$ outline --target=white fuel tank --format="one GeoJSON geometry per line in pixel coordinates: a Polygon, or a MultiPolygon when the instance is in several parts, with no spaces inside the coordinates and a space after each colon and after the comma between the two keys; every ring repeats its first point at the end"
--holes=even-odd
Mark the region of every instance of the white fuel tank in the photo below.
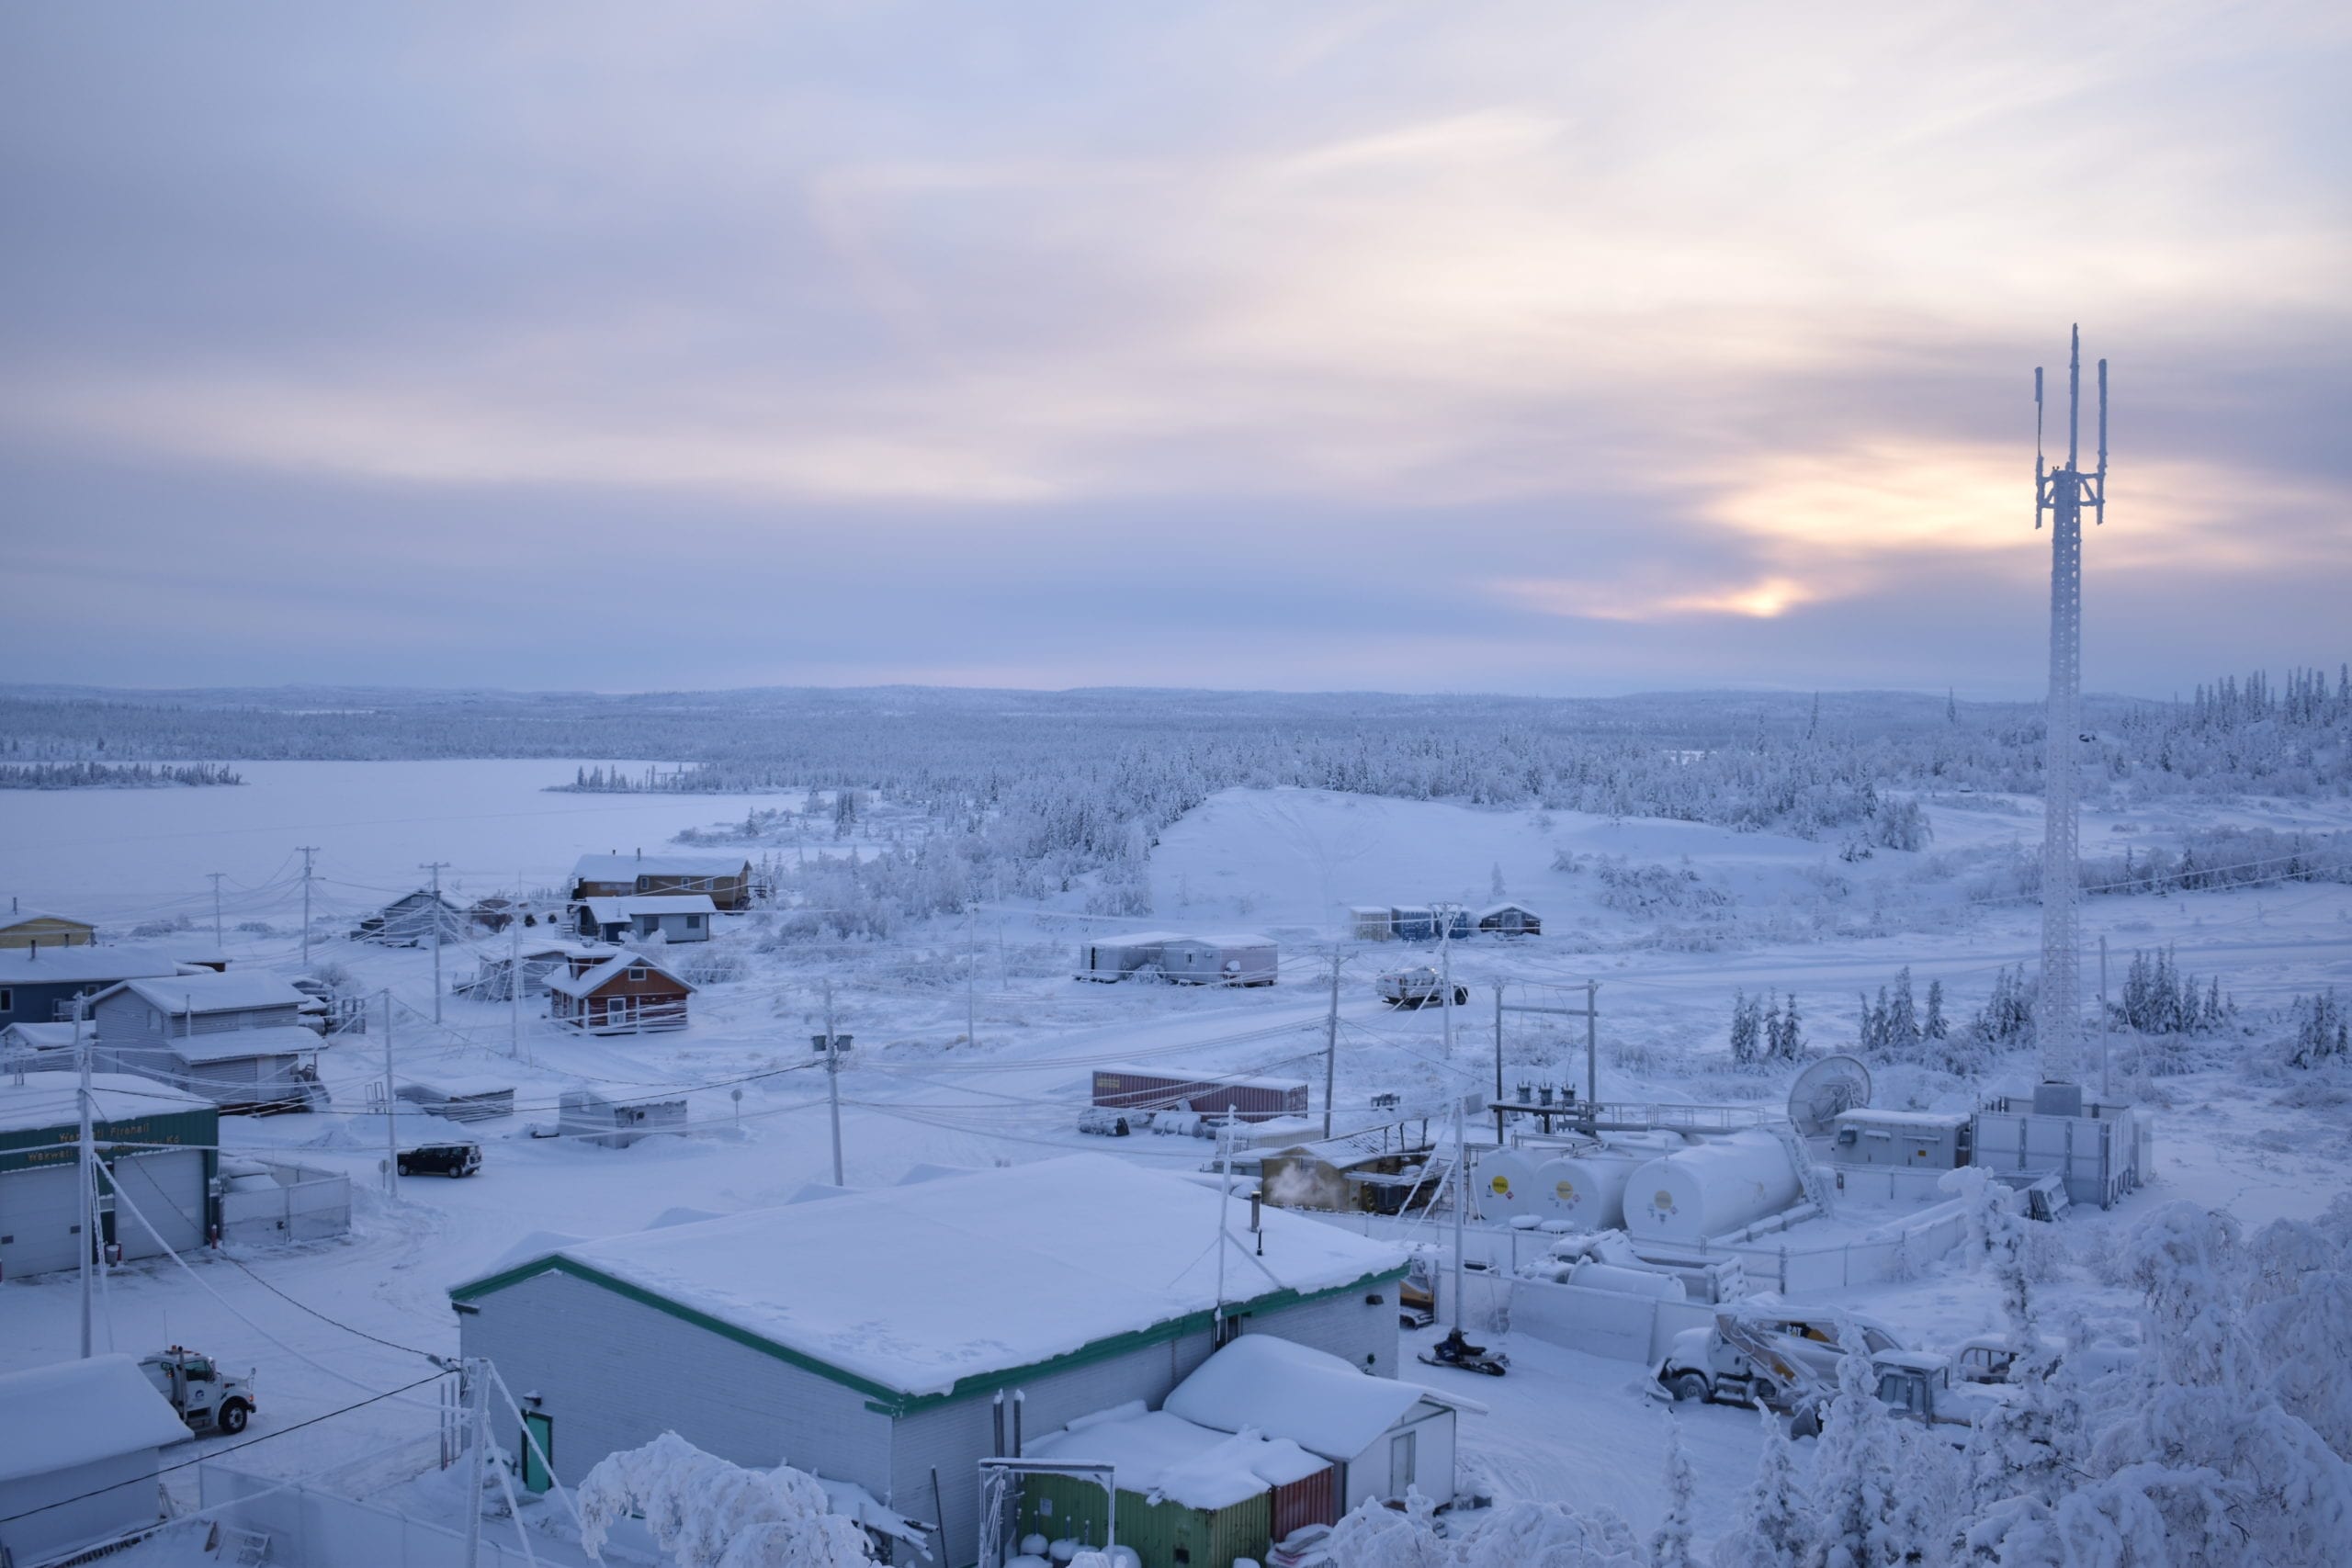
{"type": "Polygon", "coordinates": [[[1624,1224],[1623,1198],[1630,1176],[1651,1158],[1644,1154],[1602,1152],[1549,1159],[1536,1172],[1536,1183],[1551,1217],[1570,1223],[1579,1229],[1592,1231],[1619,1228],[1624,1224]]]}
{"type": "Polygon", "coordinates": [[[1631,1174],[1623,1198],[1628,1233],[1643,1240],[1692,1244],[1731,1231],[1792,1206],[1801,1198],[1801,1185],[1786,1148],[1768,1133],[1747,1132],[1701,1145],[1646,1163],[1631,1174]]]}
{"type": "Polygon", "coordinates": [[[1526,1215],[1549,1214],[1538,1201],[1537,1166],[1517,1150],[1498,1149],[1483,1156],[1476,1168],[1472,1191],[1479,1215],[1489,1221],[1505,1222],[1526,1215]]]}

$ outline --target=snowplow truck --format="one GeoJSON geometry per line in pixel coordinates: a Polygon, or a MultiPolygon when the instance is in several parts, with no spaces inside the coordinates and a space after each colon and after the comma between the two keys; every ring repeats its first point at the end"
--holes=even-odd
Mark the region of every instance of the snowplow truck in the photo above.
{"type": "MultiPolygon", "coordinates": [[[[1984,1412],[1998,1406],[2013,1394],[2011,1386],[1954,1380],[1951,1359],[1930,1352],[1887,1350],[1871,1356],[1876,1396],[1895,1416],[1932,1428],[1955,1440],[1963,1440],[1984,1412]]],[[[1791,1433],[1796,1437],[1818,1436],[1826,1402],[1836,1386],[1834,1382],[1799,1400],[1792,1413],[1791,1433]]]]}

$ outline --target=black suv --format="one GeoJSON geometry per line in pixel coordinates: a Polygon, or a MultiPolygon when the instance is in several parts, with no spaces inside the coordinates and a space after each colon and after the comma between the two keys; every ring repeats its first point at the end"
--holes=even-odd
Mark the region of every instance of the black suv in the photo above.
{"type": "Polygon", "coordinates": [[[454,1179],[470,1176],[478,1172],[482,1165],[480,1145],[470,1142],[450,1142],[422,1145],[399,1151],[396,1168],[400,1175],[424,1174],[441,1174],[454,1179]]]}

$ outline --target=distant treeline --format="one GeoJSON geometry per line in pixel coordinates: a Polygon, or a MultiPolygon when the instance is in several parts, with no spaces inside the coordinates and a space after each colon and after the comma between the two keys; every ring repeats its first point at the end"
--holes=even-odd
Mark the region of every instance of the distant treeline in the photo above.
{"type": "Polygon", "coordinates": [[[220,763],[159,764],[141,763],[109,763],[82,761],[0,763],[0,788],[57,790],[67,789],[235,785],[243,784],[242,776],[220,763]]]}

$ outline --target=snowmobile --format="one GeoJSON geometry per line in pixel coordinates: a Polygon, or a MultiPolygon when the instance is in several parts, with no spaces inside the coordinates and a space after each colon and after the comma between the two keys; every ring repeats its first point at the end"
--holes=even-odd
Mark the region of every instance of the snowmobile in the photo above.
{"type": "Polygon", "coordinates": [[[1481,1372],[1497,1377],[1506,1375],[1509,1364],[1508,1355],[1500,1351],[1489,1352],[1485,1347],[1468,1343],[1458,1325],[1430,1348],[1420,1353],[1419,1359],[1424,1363],[1481,1372]]]}

